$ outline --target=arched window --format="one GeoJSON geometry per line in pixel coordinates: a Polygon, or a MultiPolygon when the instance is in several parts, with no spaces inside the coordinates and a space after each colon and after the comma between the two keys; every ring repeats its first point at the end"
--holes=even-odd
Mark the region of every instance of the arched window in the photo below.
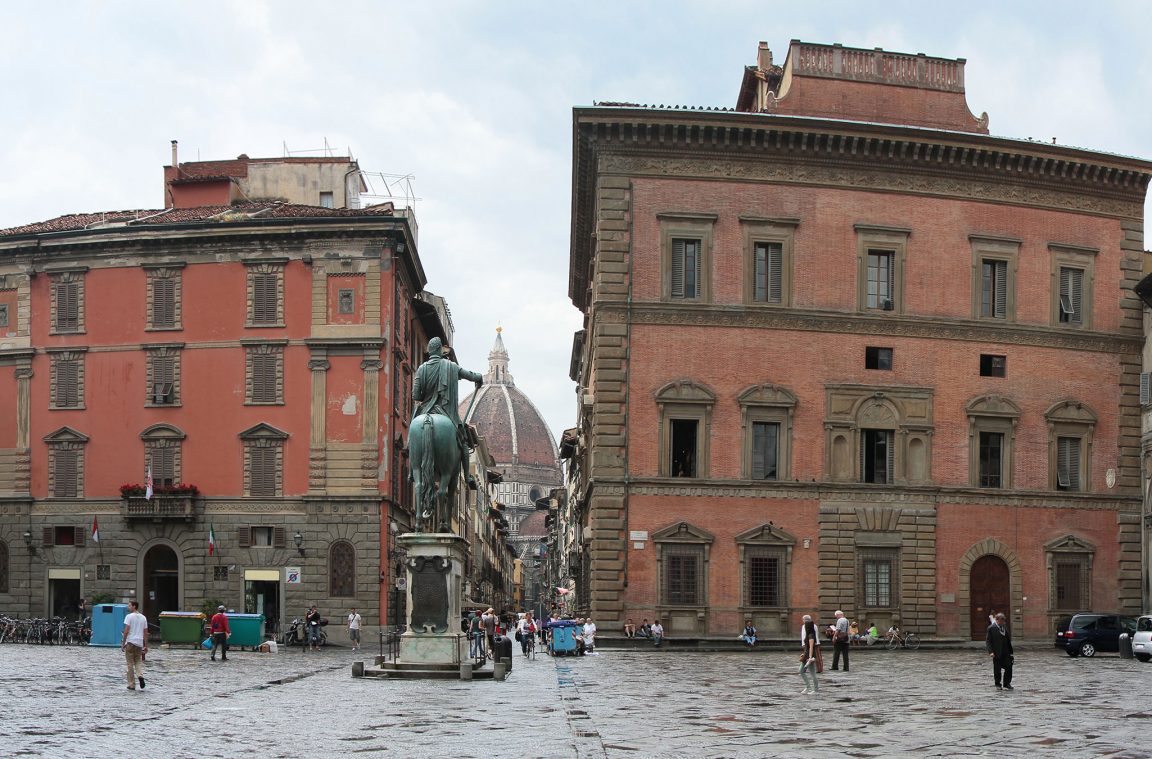
{"type": "Polygon", "coordinates": [[[9,551],[7,543],[0,541],[0,593],[9,593],[9,551]]]}
{"type": "Polygon", "coordinates": [[[339,541],[331,545],[329,557],[329,597],[355,597],[355,549],[349,542],[339,541]]]}

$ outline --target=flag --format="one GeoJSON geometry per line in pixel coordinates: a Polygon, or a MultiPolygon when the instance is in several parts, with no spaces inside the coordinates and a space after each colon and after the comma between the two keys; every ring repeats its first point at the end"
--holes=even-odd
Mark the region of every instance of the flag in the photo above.
{"type": "Polygon", "coordinates": [[[149,501],[153,495],[153,480],[150,465],[148,465],[146,469],[146,474],[145,487],[146,491],[145,496],[149,501]]]}
{"type": "Polygon", "coordinates": [[[97,517],[94,514],[93,520],[91,538],[94,543],[99,543],[99,533],[97,517]]]}
{"type": "Polygon", "coordinates": [[[214,552],[216,546],[216,542],[214,534],[214,527],[210,525],[210,528],[208,536],[208,555],[211,556],[214,552]]]}

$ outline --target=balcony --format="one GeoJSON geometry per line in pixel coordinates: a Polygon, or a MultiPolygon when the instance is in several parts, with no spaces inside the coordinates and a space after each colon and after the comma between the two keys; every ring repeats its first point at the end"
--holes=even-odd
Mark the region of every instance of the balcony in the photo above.
{"type": "Polygon", "coordinates": [[[152,499],[141,497],[126,497],[121,499],[121,516],[127,520],[151,520],[155,522],[176,521],[181,520],[191,522],[197,518],[199,511],[197,497],[189,494],[181,495],[154,495],[152,499]]]}

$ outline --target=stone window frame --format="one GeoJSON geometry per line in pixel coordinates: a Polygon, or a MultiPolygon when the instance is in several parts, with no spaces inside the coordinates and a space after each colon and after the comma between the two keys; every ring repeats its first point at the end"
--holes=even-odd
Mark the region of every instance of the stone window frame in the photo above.
{"type": "Polygon", "coordinates": [[[276,328],[285,326],[285,271],[288,259],[268,259],[248,261],[243,262],[247,268],[246,285],[246,328],[276,328]],[[275,276],[275,319],[271,320],[267,314],[257,312],[257,295],[258,281],[267,281],[259,279],[267,276],[275,276]]]}
{"type": "Polygon", "coordinates": [[[328,595],[332,598],[356,598],[356,552],[355,547],[349,540],[336,540],[329,546],[327,567],[328,571],[328,595]],[[336,556],[337,550],[346,548],[349,553],[349,557],[340,557],[336,556]],[[345,573],[343,577],[338,573],[338,569],[345,573]],[[338,568],[338,563],[347,565],[338,568]]]}
{"type": "Polygon", "coordinates": [[[981,432],[1000,433],[1004,435],[1001,456],[1001,488],[980,488],[984,489],[1011,489],[1014,485],[1014,457],[1015,439],[1021,412],[1020,407],[1012,401],[999,395],[989,394],[975,397],[966,404],[965,409],[969,424],[969,486],[980,489],[979,447],[981,432]]]}
{"type": "Polygon", "coordinates": [[[1099,250],[1094,248],[1050,242],[1048,248],[1051,255],[1051,310],[1050,317],[1052,326],[1062,329],[1092,330],[1094,279],[1094,266],[1099,250]],[[1060,322],[1061,307],[1059,294],[1060,286],[1060,271],[1063,267],[1083,270],[1081,300],[1081,319],[1080,323],[1060,322]]]}
{"type": "Polygon", "coordinates": [[[742,229],[743,243],[744,275],[743,298],[746,305],[770,308],[786,308],[792,306],[795,236],[796,229],[800,223],[800,219],[786,218],[770,218],[750,216],[740,216],[739,221],[742,229]],[[780,287],[781,297],[779,302],[755,300],[755,256],[756,246],[761,243],[771,244],[776,243],[781,245],[780,287]]]}
{"type": "Polygon", "coordinates": [[[58,429],[43,438],[48,450],[48,492],[51,498],[75,500],[84,498],[85,446],[89,441],[89,437],[70,427],[65,426],[58,429]],[[71,494],[63,492],[67,485],[67,476],[74,478],[74,490],[71,494]],[[68,466],[69,458],[74,471],[70,474],[63,468],[68,466]],[[65,482],[59,482],[64,477],[65,482]]]}
{"type": "Polygon", "coordinates": [[[88,347],[70,347],[66,348],[46,348],[50,361],[50,378],[49,410],[82,410],[86,408],[85,399],[85,372],[86,364],[85,357],[88,347]],[[71,378],[61,377],[64,365],[75,366],[75,404],[60,403],[61,400],[68,400],[67,395],[71,378]]]}
{"type": "Polygon", "coordinates": [[[714,228],[718,218],[718,214],[685,212],[662,212],[655,214],[660,224],[661,272],[661,300],[665,302],[680,303],[710,303],[712,299],[712,273],[714,228]],[[697,295],[692,298],[672,297],[672,244],[674,239],[696,239],[700,241],[700,275],[697,295]]]}
{"type": "Polygon", "coordinates": [[[284,464],[284,450],[289,434],[270,425],[262,422],[238,433],[243,447],[243,492],[245,497],[258,498],[279,497],[283,496],[284,464]],[[254,482],[253,473],[253,458],[261,459],[266,465],[270,463],[272,470],[269,474],[273,482],[254,482]]]}
{"type": "Polygon", "coordinates": [[[47,272],[50,279],[50,308],[49,335],[61,335],[82,334],[86,332],[85,319],[86,304],[85,283],[88,267],[78,267],[47,272]],[[68,314],[61,314],[62,301],[61,291],[64,286],[75,286],[74,298],[75,302],[75,325],[67,323],[61,326],[63,316],[72,316],[68,314]]]}
{"type": "Polygon", "coordinates": [[[245,405],[284,405],[284,391],[285,371],[284,354],[288,341],[242,341],[241,343],[245,350],[245,405]],[[274,384],[271,388],[264,384],[258,385],[260,379],[274,384]],[[257,376],[266,371],[272,376],[257,376]]]}
{"type": "Polygon", "coordinates": [[[674,420],[694,420],[698,422],[696,444],[696,477],[684,479],[703,479],[709,477],[710,437],[710,425],[712,412],[717,396],[706,386],[688,379],[682,379],[665,384],[655,394],[659,420],[659,476],[672,478],[671,465],[672,428],[670,423],[674,420]]]}
{"type": "Polygon", "coordinates": [[[182,482],[182,449],[186,434],[178,428],[170,424],[160,423],[146,428],[140,435],[144,445],[145,471],[150,471],[155,480],[157,473],[155,459],[159,456],[158,452],[162,449],[172,451],[172,478],[173,484],[182,482]]]}
{"type": "Polygon", "coordinates": [[[825,423],[825,476],[829,481],[863,483],[862,463],[863,429],[891,430],[893,443],[892,482],[875,486],[884,488],[913,484],[930,484],[932,480],[932,447],[934,432],[934,392],[932,388],[843,384],[827,384],[825,388],[827,408],[825,423]],[[912,478],[913,443],[917,443],[923,459],[922,477],[912,478]],[[836,469],[841,457],[846,457],[842,472],[836,469]]]}
{"type": "Polygon", "coordinates": [[[736,535],[735,540],[739,551],[741,604],[738,610],[746,617],[755,613],[778,611],[787,611],[790,607],[792,554],[797,541],[794,536],[769,522],[736,535]],[[772,606],[752,605],[749,593],[749,576],[748,567],[750,557],[757,554],[780,558],[781,562],[779,597],[780,604],[772,606]]]}
{"type": "Polygon", "coordinates": [[[857,545],[856,550],[857,608],[863,613],[896,612],[900,609],[901,587],[901,546],[892,546],[857,545]],[[889,566],[889,593],[888,604],[867,604],[866,566],[872,562],[887,562],[889,566]]]}
{"type": "Polygon", "coordinates": [[[968,238],[971,246],[972,262],[972,318],[976,320],[1003,323],[1016,323],[1017,300],[1016,287],[1019,257],[1022,240],[1014,238],[988,235],[971,234],[968,238]],[[1005,313],[1003,317],[982,315],[983,265],[985,261],[1005,262],[1005,313]]]}
{"type": "Polygon", "coordinates": [[[903,314],[905,310],[904,281],[908,243],[912,230],[905,228],[866,224],[855,224],[857,247],[857,311],[865,313],[892,314],[903,314]],[[872,308],[867,305],[868,254],[870,250],[884,251],[892,253],[892,309],[872,308]]]}
{"type": "Polygon", "coordinates": [[[9,306],[10,304],[5,303],[0,305],[0,328],[8,328],[10,324],[10,311],[9,306]]]}
{"type": "Polygon", "coordinates": [[[237,548],[287,548],[287,529],[283,526],[278,526],[267,524],[251,524],[238,526],[237,531],[237,548]],[[254,540],[254,530],[268,530],[270,535],[270,544],[258,543],[254,540]]]}
{"type": "Polygon", "coordinates": [[[713,535],[685,521],[681,521],[652,533],[652,541],[656,549],[657,575],[657,600],[658,614],[662,617],[666,617],[666,610],[694,610],[698,615],[706,612],[709,599],[709,564],[711,547],[714,541],[713,535]],[[697,582],[697,604],[673,604],[666,601],[667,589],[665,560],[669,555],[697,555],[700,561],[697,582]]]}
{"type": "Polygon", "coordinates": [[[1099,418],[1092,409],[1082,402],[1070,399],[1055,403],[1044,412],[1048,439],[1048,486],[1050,490],[1062,490],[1068,492],[1091,492],[1091,472],[1092,452],[1094,429],[1099,418]],[[1060,488],[1058,482],[1058,442],[1060,438],[1076,438],[1080,440],[1080,479],[1079,486],[1075,488],[1060,488]]]}
{"type": "Polygon", "coordinates": [[[145,331],[179,331],[183,329],[182,318],[182,270],[186,264],[180,262],[174,262],[156,265],[144,265],[147,280],[146,301],[146,322],[145,331]],[[163,281],[172,283],[172,292],[171,296],[173,316],[171,323],[158,323],[156,319],[158,305],[157,300],[157,283],[163,281]]]}
{"type": "Polygon", "coordinates": [[[791,462],[794,414],[798,401],[795,395],[784,387],[770,383],[764,383],[746,388],[737,397],[741,412],[743,447],[741,470],[742,479],[751,480],[753,469],[753,441],[754,424],[758,422],[779,423],[779,433],[777,443],[777,476],[774,481],[786,481],[792,478],[791,462]]]}
{"type": "Polygon", "coordinates": [[[156,407],[165,408],[182,406],[181,383],[182,353],[185,343],[171,343],[169,344],[148,344],[140,346],[145,353],[146,365],[145,378],[146,382],[145,395],[145,407],[156,407]],[[161,381],[157,379],[157,362],[163,360],[171,360],[171,368],[172,386],[168,402],[158,402],[157,398],[162,394],[156,391],[156,385],[161,381]]]}
{"type": "Polygon", "coordinates": [[[1048,583],[1048,608],[1053,612],[1079,611],[1083,609],[1092,608],[1092,574],[1096,547],[1091,543],[1072,534],[1069,534],[1048,542],[1044,546],[1048,583]],[[1059,607],[1057,595],[1057,564],[1079,564],[1079,583],[1080,603],[1077,609],[1059,607]]]}

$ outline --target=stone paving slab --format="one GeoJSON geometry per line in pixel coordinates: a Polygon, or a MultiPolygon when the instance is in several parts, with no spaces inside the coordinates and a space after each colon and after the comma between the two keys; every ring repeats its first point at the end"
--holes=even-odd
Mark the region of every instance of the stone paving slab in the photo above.
{"type": "Polygon", "coordinates": [[[1056,650],[1032,649],[1017,654],[1017,691],[993,690],[988,658],[979,651],[897,651],[857,658],[850,673],[825,671],[819,696],[804,697],[794,653],[726,654],[607,650],[595,656],[525,661],[518,653],[508,681],[399,681],[350,678],[351,662],[371,657],[338,648],[319,653],[233,654],[226,666],[192,650],[153,650],[147,663],[149,685],[143,693],[126,691],[119,649],[0,645],[0,693],[9,694],[0,713],[0,755],[82,758],[145,754],[155,757],[344,757],[375,754],[409,757],[834,757],[1075,756],[1152,757],[1152,705],[1143,698],[1152,666],[1112,657],[1070,659],[1056,650]]]}

